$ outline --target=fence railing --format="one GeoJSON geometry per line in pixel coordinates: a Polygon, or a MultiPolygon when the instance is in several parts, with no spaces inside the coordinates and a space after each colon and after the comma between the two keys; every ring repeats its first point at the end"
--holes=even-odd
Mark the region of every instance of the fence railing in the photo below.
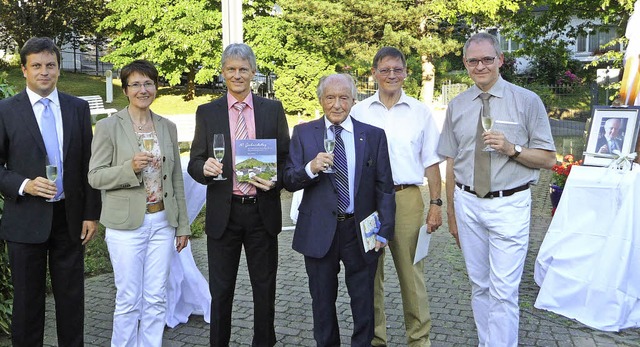
{"type": "MultiPolygon", "coordinates": [[[[585,119],[589,117],[593,105],[608,105],[612,103],[608,98],[612,93],[594,83],[547,85],[532,83],[524,87],[531,90],[540,96],[547,110],[551,116],[559,118],[578,118],[585,119]]],[[[465,84],[444,83],[441,88],[441,95],[436,101],[442,105],[446,105],[457,95],[469,87],[465,84]]]]}
{"type": "Polygon", "coordinates": [[[61,68],[66,71],[70,71],[95,75],[99,75],[103,76],[105,71],[113,69],[113,64],[102,62],[101,58],[104,54],[95,51],[85,52],[78,50],[75,51],[71,50],[61,50],[61,68]]]}

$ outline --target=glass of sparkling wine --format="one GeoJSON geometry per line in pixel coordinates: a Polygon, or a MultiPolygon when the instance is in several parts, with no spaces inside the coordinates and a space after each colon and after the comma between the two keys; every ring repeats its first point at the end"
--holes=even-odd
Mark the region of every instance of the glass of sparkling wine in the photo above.
{"type": "MultiPolygon", "coordinates": [[[[486,115],[483,114],[481,118],[482,125],[483,129],[487,132],[491,131],[493,124],[493,117],[489,115],[484,116],[486,115]]],[[[493,148],[488,145],[482,150],[485,151],[495,151],[493,148]]]]}
{"type": "MultiPolygon", "coordinates": [[[[55,162],[50,162],[47,158],[46,173],[47,179],[52,182],[56,181],[58,177],[58,168],[55,162]]],[[[51,202],[56,200],[52,199],[46,200],[50,202],[51,202]]]]}
{"type": "Polygon", "coordinates": [[[154,140],[152,136],[148,135],[145,135],[142,140],[143,142],[143,147],[147,152],[151,152],[153,149],[154,144],[154,140]]]}
{"type": "MultiPolygon", "coordinates": [[[[214,134],[213,141],[213,151],[215,159],[219,162],[221,162],[224,157],[225,151],[225,149],[224,134],[214,134]]],[[[213,178],[213,180],[227,180],[223,176],[221,172],[219,175],[213,178]]]]}
{"type": "MultiPolygon", "coordinates": [[[[154,139],[150,132],[149,134],[144,134],[142,138],[143,147],[145,151],[150,153],[153,149],[154,143],[154,139]]],[[[145,171],[147,171],[151,170],[151,162],[145,169],[145,171]]]]}
{"type": "MultiPolygon", "coordinates": [[[[335,146],[335,135],[333,131],[329,129],[327,129],[324,134],[324,148],[326,152],[327,153],[332,154],[334,150],[335,146]]],[[[332,166],[331,166],[324,170],[322,171],[325,173],[334,173],[335,171],[332,166]]]]}

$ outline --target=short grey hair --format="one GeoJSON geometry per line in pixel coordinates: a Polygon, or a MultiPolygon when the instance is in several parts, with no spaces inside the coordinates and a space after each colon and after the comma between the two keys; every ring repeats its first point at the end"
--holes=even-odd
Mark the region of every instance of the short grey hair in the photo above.
{"type": "Polygon", "coordinates": [[[468,39],[463,47],[463,59],[466,58],[466,53],[468,48],[472,42],[478,43],[483,41],[487,41],[491,43],[495,51],[497,56],[501,56],[503,53],[498,40],[496,36],[485,32],[481,32],[473,35],[468,39]]]}
{"type": "Polygon", "coordinates": [[[243,43],[235,43],[227,46],[222,54],[221,63],[223,69],[225,64],[228,59],[240,59],[248,61],[253,72],[257,71],[256,57],[252,49],[247,45],[243,43]]]}
{"type": "Polygon", "coordinates": [[[348,83],[351,90],[351,95],[354,100],[358,99],[357,98],[357,90],[354,79],[351,75],[342,73],[333,74],[326,76],[322,77],[319,81],[316,92],[319,101],[321,101],[324,94],[324,90],[326,85],[327,84],[338,79],[343,79],[348,83]]]}

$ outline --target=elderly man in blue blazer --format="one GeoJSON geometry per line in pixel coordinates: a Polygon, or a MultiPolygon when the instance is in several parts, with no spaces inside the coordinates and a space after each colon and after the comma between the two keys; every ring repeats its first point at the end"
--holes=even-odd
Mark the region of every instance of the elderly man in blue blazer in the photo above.
{"type": "Polygon", "coordinates": [[[334,74],[320,80],[316,93],[326,115],[320,119],[294,127],[284,175],[284,185],[287,190],[294,191],[304,189],[293,241],[293,248],[304,255],[312,303],[314,326],[314,337],[318,346],[340,346],[340,338],[335,304],[337,296],[340,261],[344,264],[346,285],[350,296],[354,326],[350,346],[370,346],[373,335],[374,320],[373,309],[373,282],[376,270],[377,252],[393,237],[395,210],[394,190],[385,135],[381,129],[361,123],[350,117],[349,113],[356,97],[356,88],[352,78],[344,74],[334,74]],[[359,223],[376,211],[378,212],[379,224],[374,248],[365,252],[359,223]],[[333,154],[326,153],[323,145],[326,132],[334,135],[336,146],[333,154]],[[324,173],[331,165],[336,173],[324,173]]]}

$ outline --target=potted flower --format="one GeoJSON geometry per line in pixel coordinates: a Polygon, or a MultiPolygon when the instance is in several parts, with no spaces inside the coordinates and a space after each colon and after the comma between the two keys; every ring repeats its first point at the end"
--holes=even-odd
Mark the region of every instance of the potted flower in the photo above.
{"type": "Polygon", "coordinates": [[[550,198],[552,206],[552,216],[557,207],[563,190],[572,167],[576,165],[580,165],[582,161],[575,161],[573,154],[569,154],[563,157],[563,162],[557,164],[552,167],[552,174],[550,186],[550,198]]]}

